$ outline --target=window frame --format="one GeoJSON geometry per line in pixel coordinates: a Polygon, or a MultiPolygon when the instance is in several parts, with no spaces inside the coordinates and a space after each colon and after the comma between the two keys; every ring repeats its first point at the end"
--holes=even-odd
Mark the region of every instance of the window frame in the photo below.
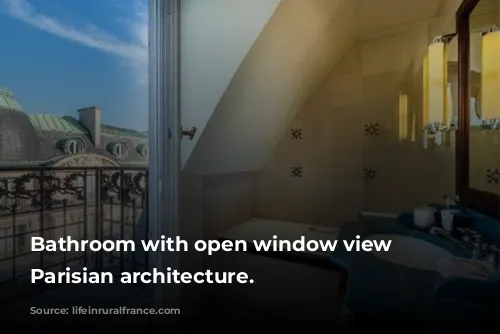
{"type": "MultiPolygon", "coordinates": [[[[159,239],[160,235],[177,236],[180,230],[179,205],[181,158],[180,86],[180,30],[181,0],[149,0],[149,119],[148,158],[149,162],[148,181],[148,215],[150,239],[159,239]]],[[[178,305],[180,301],[180,286],[167,284],[155,286],[155,307],[163,307],[168,299],[168,305],[178,305]]],[[[167,267],[179,268],[180,258],[178,252],[156,252],[151,255],[151,263],[160,271],[164,271],[167,267]]]]}
{"type": "Polygon", "coordinates": [[[64,145],[64,150],[66,154],[70,155],[74,155],[82,153],[85,149],[85,143],[79,138],[69,138],[71,139],[67,139],[64,145]],[[73,151],[72,146],[74,146],[74,150],[73,151]]]}
{"type": "Polygon", "coordinates": [[[458,61],[459,99],[458,104],[459,122],[459,126],[457,134],[456,153],[456,186],[461,204],[495,219],[500,219],[500,195],[479,190],[470,187],[469,172],[470,174],[470,146],[469,138],[470,124],[470,95],[469,88],[470,82],[469,78],[470,64],[470,15],[478,4],[480,0],[463,0],[459,8],[456,13],[456,28],[458,35],[458,61]]]}

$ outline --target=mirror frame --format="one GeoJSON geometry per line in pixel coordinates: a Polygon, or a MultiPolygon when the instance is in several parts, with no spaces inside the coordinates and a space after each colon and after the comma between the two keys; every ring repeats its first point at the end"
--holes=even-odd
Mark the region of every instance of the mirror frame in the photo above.
{"type": "Polygon", "coordinates": [[[469,94],[470,28],[470,16],[480,0],[463,0],[456,13],[456,29],[458,36],[458,80],[459,84],[458,101],[458,128],[456,144],[456,187],[460,200],[461,204],[486,215],[496,219],[500,219],[500,195],[471,188],[469,182],[469,143],[470,103],[469,94]]]}

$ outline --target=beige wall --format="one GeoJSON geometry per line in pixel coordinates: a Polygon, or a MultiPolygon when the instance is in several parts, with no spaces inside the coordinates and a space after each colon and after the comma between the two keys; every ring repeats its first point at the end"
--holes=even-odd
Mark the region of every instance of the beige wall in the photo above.
{"type": "Polygon", "coordinates": [[[241,65],[220,100],[185,168],[189,173],[218,174],[251,171],[261,169],[270,157],[277,143],[304,102],[329,70],[342,58],[355,41],[354,10],[354,2],[350,0],[287,0],[281,2],[266,26],[241,65]]]}
{"type": "Polygon", "coordinates": [[[216,174],[204,176],[203,181],[203,207],[205,228],[204,231],[204,238],[211,239],[217,238],[218,234],[221,230],[227,229],[233,226],[235,222],[242,222],[253,216],[254,185],[254,173],[232,173],[230,174],[216,174]]]}
{"type": "Polygon", "coordinates": [[[186,128],[197,127],[198,132],[194,139],[182,141],[182,166],[184,166],[222,95],[228,86],[235,73],[281,0],[184,0],[181,4],[181,39],[180,43],[181,51],[181,111],[183,124],[186,128]]]}
{"type": "Polygon", "coordinates": [[[474,128],[470,130],[470,178],[469,183],[472,188],[497,194],[500,194],[500,130],[484,130],[474,128]]]}
{"type": "Polygon", "coordinates": [[[253,215],[311,223],[341,225],[347,220],[355,219],[361,210],[399,212],[410,209],[415,203],[440,200],[442,194],[454,195],[454,147],[433,147],[422,149],[418,132],[414,142],[399,143],[397,135],[398,123],[398,93],[403,87],[410,97],[410,111],[420,123],[421,60],[426,47],[434,35],[454,32],[455,24],[454,17],[460,1],[426,1],[409,7],[407,2],[387,0],[380,6],[373,7],[370,1],[304,1],[288,0],[282,2],[229,85],[184,171],[185,175],[204,174],[200,192],[202,205],[198,231],[207,237],[215,237],[220,230],[230,227],[253,215]],[[379,124],[379,137],[365,137],[365,125],[379,124]],[[375,169],[376,177],[372,180],[364,180],[364,168],[375,169]],[[291,178],[291,167],[302,167],[302,178],[291,178]],[[302,140],[290,138],[292,129],[302,130],[302,140]]]}
{"type": "MultiPolygon", "coordinates": [[[[378,7],[374,15],[380,21],[357,21],[356,33],[358,40],[344,55],[336,64],[305,101],[297,114],[283,132],[269,157],[261,160],[265,167],[250,173],[219,173],[202,176],[201,196],[199,229],[206,238],[215,237],[218,232],[241,222],[250,216],[258,216],[302,222],[340,226],[348,220],[356,219],[361,210],[398,213],[410,210],[417,204],[441,201],[443,195],[453,196],[455,192],[455,133],[447,136],[447,145],[437,146],[431,142],[426,150],[422,144],[422,59],[427,46],[435,35],[455,32],[455,12],[461,0],[437,2],[423,2],[421,7],[408,10],[398,2],[385,1],[395,6],[387,6],[385,11],[378,7]],[[399,140],[398,133],[400,119],[398,107],[400,92],[408,94],[409,114],[406,120],[409,136],[407,140],[399,140]],[[366,136],[364,127],[378,124],[378,136],[366,136]],[[291,173],[292,167],[301,167],[302,177],[294,178],[291,173]],[[376,171],[374,179],[365,179],[365,169],[376,171]],[[292,130],[301,130],[301,139],[292,138],[292,130]]],[[[244,167],[254,152],[245,146],[233,156],[226,148],[242,145],[239,140],[251,143],[255,136],[265,136],[269,128],[265,117],[255,116],[256,124],[248,123],[233,128],[234,136],[228,136],[225,126],[217,127],[217,121],[231,121],[240,116],[230,114],[224,104],[212,121],[213,137],[232,142],[217,146],[206,137],[198,144],[204,156],[212,156],[219,167],[226,163],[230,170],[238,161],[244,167]],[[246,136],[248,131],[253,131],[252,136],[246,136]],[[248,157],[238,160],[248,152],[248,157]]],[[[456,84],[456,42],[449,46],[450,73],[449,78],[453,86],[453,111],[457,113],[456,84]]],[[[235,95],[238,88],[242,95],[241,108],[254,105],[251,99],[245,99],[244,79],[258,79],[262,72],[244,76],[239,72],[242,82],[229,89],[235,95]]],[[[360,11],[361,2],[357,2],[355,14],[360,18],[368,16],[368,7],[360,11]]],[[[199,159],[199,172],[214,165],[204,166],[199,159]]],[[[260,71],[271,71],[273,67],[263,66],[260,71]]],[[[331,33],[330,37],[333,41],[337,36],[331,33]]],[[[263,104],[271,100],[258,100],[263,104]]]]}
{"type": "Polygon", "coordinates": [[[440,201],[443,194],[454,195],[454,139],[452,134],[450,146],[433,146],[424,150],[420,133],[421,125],[421,60],[426,47],[435,35],[454,32],[454,13],[458,5],[458,1],[441,4],[438,11],[429,10],[428,19],[373,31],[364,31],[365,38],[350,50],[311,97],[294,121],[290,129],[302,129],[303,140],[293,140],[288,132],[276,149],[272,160],[264,170],[259,173],[255,195],[255,215],[312,223],[342,225],[345,221],[356,218],[360,211],[402,212],[420,203],[440,201]],[[415,116],[417,130],[414,141],[409,140],[402,142],[398,140],[398,107],[400,90],[409,95],[409,129],[415,116]],[[378,124],[378,136],[365,136],[365,126],[378,124]],[[300,166],[304,175],[300,178],[292,178],[290,172],[291,166],[300,166]],[[365,179],[364,168],[376,171],[375,177],[369,180],[365,179]]]}
{"type": "MultiPolygon", "coordinates": [[[[181,181],[181,195],[180,216],[181,224],[180,233],[183,238],[191,243],[201,239],[216,239],[220,232],[246,220],[253,215],[254,184],[253,180],[254,176],[252,173],[236,173],[205,175],[189,174],[183,171],[181,181]]],[[[199,285],[195,286],[189,286],[185,285],[183,293],[183,309],[187,309],[189,314],[196,314],[203,305],[203,299],[207,297],[206,286],[199,285]]],[[[196,272],[209,265],[208,256],[204,253],[191,251],[191,252],[181,254],[181,267],[183,271],[196,272]]]]}
{"type": "Polygon", "coordinates": [[[420,128],[421,61],[426,47],[434,35],[453,32],[455,27],[454,15],[460,1],[426,2],[420,7],[409,10],[399,1],[386,0],[386,9],[359,10],[363,1],[352,3],[315,1],[304,15],[298,15],[305,2],[287,1],[280,5],[268,25],[240,68],[216,110],[184,171],[185,185],[195,183],[196,173],[203,173],[201,184],[181,199],[197,205],[183,204],[183,217],[191,217],[188,226],[199,235],[212,239],[222,230],[239,223],[251,216],[258,216],[317,224],[342,225],[346,220],[355,219],[361,210],[401,212],[420,202],[439,201],[443,194],[454,195],[454,146],[422,148],[419,133],[415,133],[415,141],[401,143],[398,139],[398,95],[402,88],[409,94],[410,108],[420,128]],[[365,137],[365,125],[379,124],[379,136],[365,137]],[[294,92],[305,89],[314,78],[324,77],[306,95],[304,90],[295,98],[294,92]],[[318,57],[323,52],[321,67],[309,66],[307,55],[318,57]],[[301,20],[322,11],[322,21],[312,24],[301,20]],[[364,180],[364,168],[375,169],[376,177],[372,180],[364,180]],[[302,167],[302,178],[291,178],[291,167],[302,167]],[[291,139],[292,129],[302,130],[302,139],[291,139]],[[377,21],[370,18],[370,12],[381,19],[377,21]],[[344,20],[329,24],[340,15],[344,20]],[[294,31],[294,26],[300,26],[303,32],[294,31]],[[346,23],[347,18],[355,22],[354,26],[346,23]],[[294,118],[294,107],[300,111],[294,118]],[[296,21],[290,27],[287,21],[296,21]],[[230,172],[235,170],[252,172],[230,172]]]}

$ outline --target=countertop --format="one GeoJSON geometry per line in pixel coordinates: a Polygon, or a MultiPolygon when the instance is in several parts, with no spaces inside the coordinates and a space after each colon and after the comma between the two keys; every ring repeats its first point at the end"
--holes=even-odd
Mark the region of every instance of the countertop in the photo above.
{"type": "MultiPolygon", "coordinates": [[[[449,281],[442,278],[438,272],[413,269],[385,261],[368,252],[347,252],[345,247],[337,247],[335,252],[329,254],[323,253],[307,254],[320,258],[328,265],[329,260],[349,272],[345,301],[346,305],[351,311],[362,313],[380,313],[406,316],[410,314],[418,318],[429,318],[437,314],[443,314],[443,309],[450,313],[450,318],[455,319],[458,311],[450,311],[454,308],[443,304],[443,296],[436,293],[438,285],[449,281]]],[[[237,240],[270,240],[274,234],[281,240],[296,240],[303,236],[310,240],[339,240],[354,240],[358,234],[362,239],[372,234],[397,234],[421,239],[443,248],[457,257],[470,257],[470,251],[441,236],[436,236],[407,226],[407,217],[403,216],[396,218],[361,216],[358,221],[348,222],[338,231],[318,226],[281,221],[264,218],[253,218],[220,234],[218,238],[237,240]]],[[[487,286],[481,281],[474,282],[475,287],[470,288],[471,282],[462,282],[458,281],[447,285],[443,292],[448,296],[469,298],[467,296],[489,295],[496,298],[482,288],[487,286]],[[465,288],[461,283],[467,283],[465,288]]]]}
{"type": "MultiPolygon", "coordinates": [[[[429,317],[435,313],[436,301],[436,286],[444,280],[438,272],[420,270],[389,263],[368,252],[347,252],[345,248],[341,247],[331,254],[331,261],[349,271],[349,277],[345,300],[347,307],[353,312],[377,312],[394,314],[412,314],[419,317],[429,317]]],[[[445,249],[454,255],[460,257],[470,257],[470,252],[456,244],[442,237],[431,235],[426,232],[407,227],[401,220],[390,218],[361,217],[359,221],[346,223],[340,232],[338,240],[354,240],[357,234],[362,238],[375,234],[397,234],[419,238],[439,246],[445,249]]]]}

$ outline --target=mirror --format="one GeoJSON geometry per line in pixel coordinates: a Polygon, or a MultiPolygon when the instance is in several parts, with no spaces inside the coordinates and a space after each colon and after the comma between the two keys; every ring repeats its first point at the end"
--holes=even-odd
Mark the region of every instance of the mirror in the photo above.
{"type": "Polygon", "coordinates": [[[494,92],[500,93],[500,77],[498,73],[499,66],[494,63],[500,63],[500,32],[494,32],[500,25],[500,0],[480,0],[470,15],[469,72],[469,157],[469,187],[475,190],[496,194],[500,194],[500,128],[499,124],[495,124],[496,118],[500,119],[500,95],[494,92]],[[491,60],[496,58],[496,62],[491,60]]]}

